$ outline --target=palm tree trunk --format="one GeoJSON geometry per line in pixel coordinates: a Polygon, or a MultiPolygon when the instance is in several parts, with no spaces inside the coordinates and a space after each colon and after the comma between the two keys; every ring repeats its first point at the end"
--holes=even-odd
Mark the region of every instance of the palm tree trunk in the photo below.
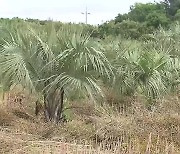
{"type": "Polygon", "coordinates": [[[62,114],[64,105],[64,89],[62,88],[60,89],[58,88],[52,91],[47,94],[45,92],[44,97],[44,101],[45,115],[46,121],[51,121],[56,123],[61,122],[62,118],[62,114]]]}

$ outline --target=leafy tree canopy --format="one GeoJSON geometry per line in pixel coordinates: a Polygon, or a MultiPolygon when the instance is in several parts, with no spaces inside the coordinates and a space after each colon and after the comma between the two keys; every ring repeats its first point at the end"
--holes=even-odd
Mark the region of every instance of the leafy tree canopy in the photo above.
{"type": "Polygon", "coordinates": [[[165,13],[165,9],[164,9],[163,5],[156,3],[149,3],[145,4],[141,3],[134,3],[136,4],[130,7],[130,12],[128,14],[130,19],[136,21],[141,22],[145,22],[148,15],[150,15],[150,14],[155,12],[160,13],[165,13]]]}
{"type": "Polygon", "coordinates": [[[162,5],[163,3],[166,9],[167,14],[170,16],[174,16],[176,13],[179,8],[180,10],[180,0],[164,0],[162,3],[162,5]]]}

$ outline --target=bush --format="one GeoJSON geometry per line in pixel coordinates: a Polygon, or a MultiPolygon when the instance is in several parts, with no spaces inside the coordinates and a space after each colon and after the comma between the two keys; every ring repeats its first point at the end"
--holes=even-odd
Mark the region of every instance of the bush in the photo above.
{"type": "Polygon", "coordinates": [[[122,22],[115,25],[115,29],[116,35],[120,35],[125,38],[138,39],[144,34],[152,32],[151,31],[151,29],[148,29],[145,25],[141,24],[138,22],[133,21],[129,20],[126,20],[122,21],[122,22]]]}
{"type": "Polygon", "coordinates": [[[151,26],[155,28],[158,28],[159,26],[166,27],[170,24],[170,22],[168,18],[167,18],[165,14],[154,12],[150,14],[146,17],[146,20],[147,26],[151,26]]]}

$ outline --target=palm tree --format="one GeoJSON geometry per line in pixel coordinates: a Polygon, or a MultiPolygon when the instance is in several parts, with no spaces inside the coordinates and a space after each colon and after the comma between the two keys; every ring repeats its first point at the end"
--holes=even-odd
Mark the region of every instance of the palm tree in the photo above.
{"type": "MultiPolygon", "coordinates": [[[[72,26],[55,29],[52,23],[45,26],[38,27],[34,25],[30,26],[25,23],[22,23],[20,28],[4,28],[1,30],[0,65],[2,78],[1,79],[4,86],[9,87],[13,84],[20,84],[34,94],[40,91],[44,98],[45,117],[47,121],[52,121],[57,122],[61,121],[64,104],[64,97],[76,91],[81,91],[91,97],[97,93],[102,95],[101,89],[98,85],[96,80],[99,75],[102,76],[111,77],[112,73],[111,65],[104,54],[100,49],[98,44],[91,39],[89,34],[84,34],[82,29],[78,28],[78,29],[72,26]]],[[[20,25],[15,25],[12,27],[16,27],[20,25]]]]}
{"type": "Polygon", "coordinates": [[[109,61],[111,61],[115,73],[116,79],[113,85],[114,89],[118,92],[123,95],[130,95],[132,96],[135,92],[147,97],[147,99],[152,100],[159,98],[164,95],[171,92],[179,84],[179,80],[180,76],[179,71],[180,62],[178,57],[174,57],[169,51],[174,50],[169,46],[165,46],[162,42],[163,37],[160,41],[160,39],[152,45],[151,41],[146,43],[134,41],[123,40],[120,42],[116,40],[110,44],[113,45],[109,51],[108,49],[108,57],[114,57],[109,61]]]}

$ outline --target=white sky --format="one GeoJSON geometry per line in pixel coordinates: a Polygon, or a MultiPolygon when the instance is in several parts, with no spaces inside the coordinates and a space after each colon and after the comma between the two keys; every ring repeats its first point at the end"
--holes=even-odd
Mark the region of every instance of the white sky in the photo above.
{"type": "MultiPolygon", "coordinates": [[[[127,13],[129,10],[130,5],[132,5],[136,2],[140,2],[145,3],[150,2],[154,2],[154,0],[0,0],[0,18],[2,17],[9,18],[16,17],[25,18],[46,19],[50,18],[54,20],[58,20],[64,22],[85,22],[85,16],[80,13],[85,11],[86,5],[88,8],[88,12],[92,13],[88,16],[88,23],[91,24],[101,24],[104,20],[104,22],[112,19],[119,13],[127,13]]],[[[160,0],[155,0],[158,1],[160,0]]]]}

